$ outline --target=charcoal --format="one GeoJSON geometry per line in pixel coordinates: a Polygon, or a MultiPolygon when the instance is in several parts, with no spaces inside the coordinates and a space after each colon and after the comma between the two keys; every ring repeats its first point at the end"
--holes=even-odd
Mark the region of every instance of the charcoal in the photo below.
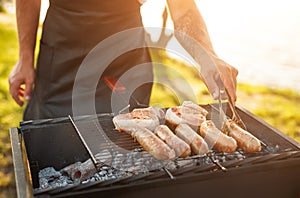
{"type": "Polygon", "coordinates": [[[58,170],[57,172],[53,167],[49,167],[42,169],[39,173],[39,178],[46,178],[48,180],[52,178],[58,177],[62,175],[61,174],[58,170]]]}
{"type": "Polygon", "coordinates": [[[72,178],[74,180],[76,180],[83,181],[93,176],[97,171],[97,170],[94,164],[91,159],[90,159],[86,161],[80,165],[77,172],[76,171],[72,178]]]}
{"type": "Polygon", "coordinates": [[[93,176],[97,171],[91,159],[88,160],[82,163],[81,162],[77,162],[66,167],[61,170],[61,172],[62,174],[67,176],[77,183],[77,182],[81,182],[93,176]]]}
{"type": "Polygon", "coordinates": [[[154,170],[158,170],[165,166],[167,162],[155,159],[153,156],[146,152],[145,151],[141,152],[138,150],[132,150],[134,151],[124,154],[117,152],[113,153],[113,160],[112,165],[113,167],[122,171],[128,172],[132,172],[134,174],[145,173],[154,170]]]}
{"type": "Polygon", "coordinates": [[[129,173],[126,173],[122,171],[115,169],[111,167],[110,167],[105,166],[100,168],[99,172],[95,173],[92,177],[82,182],[83,183],[91,182],[96,181],[104,181],[111,180],[124,177],[130,176],[133,174],[129,173]]]}
{"type": "MultiPolygon", "coordinates": [[[[183,167],[198,166],[208,165],[213,163],[219,162],[221,163],[229,160],[244,159],[247,157],[255,156],[256,154],[245,153],[240,149],[232,153],[225,153],[212,151],[206,155],[192,156],[185,158],[179,158],[172,161],[163,161],[155,159],[154,157],[140,148],[137,148],[128,153],[122,153],[118,151],[110,153],[107,149],[96,155],[97,162],[105,163],[97,172],[90,158],[84,162],[77,162],[68,166],[67,166],[60,171],[56,171],[53,167],[48,167],[40,171],[39,174],[40,189],[53,188],[76,184],[80,182],[84,184],[89,182],[113,180],[136,175],[148,173],[154,171],[175,171],[183,167]]],[[[278,151],[279,147],[276,144],[273,148],[269,146],[263,149],[259,154],[268,153],[273,153],[278,151]]]]}
{"type": "Polygon", "coordinates": [[[100,176],[103,176],[107,174],[107,171],[105,170],[103,170],[98,173],[100,176]]]}
{"type": "Polygon", "coordinates": [[[71,183],[69,178],[61,174],[61,172],[57,171],[52,167],[46,167],[39,172],[39,181],[40,189],[54,188],[66,186],[71,183]]]}
{"type": "MultiPolygon", "coordinates": [[[[97,172],[97,170],[94,164],[91,159],[89,159],[84,162],[77,162],[66,167],[61,170],[61,173],[69,177],[74,181],[77,182],[81,182],[90,178],[97,172]]],[[[112,162],[112,156],[108,150],[104,150],[99,153],[98,152],[95,156],[97,163],[101,164],[110,165],[112,162]]]]}
{"type": "Polygon", "coordinates": [[[60,172],[64,175],[69,176],[71,179],[73,174],[73,173],[77,171],[79,166],[81,165],[81,162],[76,162],[76,163],[69,165],[63,168],[60,172]]]}
{"type": "Polygon", "coordinates": [[[48,180],[45,178],[39,178],[39,185],[41,189],[49,188],[50,186],[48,180]]]}

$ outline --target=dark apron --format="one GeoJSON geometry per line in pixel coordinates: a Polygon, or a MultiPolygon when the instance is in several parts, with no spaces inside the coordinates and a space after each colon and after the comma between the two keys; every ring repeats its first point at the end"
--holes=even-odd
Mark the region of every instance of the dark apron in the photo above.
{"type": "MultiPolygon", "coordinates": [[[[79,67],[86,56],[98,43],[114,34],[127,29],[138,27],[142,27],[142,22],[140,12],[140,5],[137,0],[50,0],[50,4],[44,24],[37,65],[35,86],[33,90],[32,97],[28,104],[24,114],[24,120],[52,118],[72,115],[72,93],[75,77],[79,67]]],[[[144,63],[150,62],[149,52],[145,47],[140,49],[132,50],[121,55],[111,63],[99,80],[95,94],[95,105],[97,113],[106,113],[112,111],[111,104],[111,97],[112,91],[103,81],[104,76],[111,76],[117,79],[125,72],[136,65],[144,63]]],[[[141,104],[148,104],[151,95],[152,83],[148,83],[143,85],[136,89],[133,95],[141,104]]],[[[136,72],[132,78],[133,83],[135,78],[142,78],[152,82],[153,78],[152,67],[147,67],[136,72]]],[[[141,43],[145,42],[143,36],[138,35],[135,42],[141,43]]],[[[130,99],[131,107],[135,108],[135,101],[130,99]]],[[[88,113],[83,111],[82,114],[88,113]]],[[[120,103],[124,102],[120,99],[120,103]]],[[[100,61],[99,66],[102,66],[100,61]]]]}

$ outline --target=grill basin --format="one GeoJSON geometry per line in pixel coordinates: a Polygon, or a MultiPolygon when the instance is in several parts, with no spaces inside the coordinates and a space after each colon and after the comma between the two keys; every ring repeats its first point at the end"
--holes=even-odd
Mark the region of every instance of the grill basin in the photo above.
{"type": "MultiPolygon", "coordinates": [[[[196,166],[181,168],[171,173],[177,178],[172,181],[166,172],[160,171],[104,182],[97,182],[41,191],[32,190],[38,187],[38,172],[42,169],[50,166],[58,170],[77,161],[85,161],[89,157],[67,117],[61,118],[23,122],[19,128],[11,128],[10,130],[15,171],[17,191],[19,197],[31,196],[68,197],[96,197],[103,196],[136,197],[170,196],[177,197],[189,196],[196,197],[202,196],[211,197],[298,197],[300,192],[300,145],[282,133],[241,107],[237,107],[238,112],[245,123],[249,131],[262,141],[268,145],[270,152],[247,155],[243,160],[232,159],[221,163],[228,171],[221,171],[219,167],[212,163],[204,166],[196,166]]],[[[140,146],[127,134],[121,134],[113,130],[112,117],[105,115],[99,115],[98,119],[110,139],[122,148],[131,150],[140,146]]],[[[89,116],[82,116],[82,122],[88,123],[93,119],[89,116]]],[[[211,116],[214,109],[211,105],[202,105],[209,111],[211,116]]],[[[226,114],[231,116],[226,102],[223,107],[228,110],[226,114]]],[[[100,145],[105,148],[109,145],[100,145]]]]}

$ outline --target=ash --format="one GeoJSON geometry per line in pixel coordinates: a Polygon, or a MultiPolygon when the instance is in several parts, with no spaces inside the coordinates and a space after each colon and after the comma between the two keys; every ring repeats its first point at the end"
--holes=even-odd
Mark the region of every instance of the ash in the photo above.
{"type": "Polygon", "coordinates": [[[153,157],[148,153],[139,148],[137,148],[131,152],[124,154],[118,151],[112,152],[110,161],[106,159],[107,164],[99,168],[99,172],[95,170],[91,160],[88,160],[84,162],[76,162],[58,171],[53,167],[49,167],[42,169],[39,173],[39,181],[40,187],[35,190],[49,189],[68,186],[80,183],[84,184],[86,183],[98,181],[106,181],[123,178],[140,174],[144,174],[153,171],[161,170],[162,168],[166,167],[169,169],[175,169],[176,167],[174,162],[164,161],[158,160],[153,157]],[[86,171],[90,173],[91,171],[91,177],[82,179],[74,178],[74,172],[78,171],[83,164],[85,164],[86,171]]]}
{"type": "Polygon", "coordinates": [[[39,173],[39,180],[40,188],[38,189],[45,189],[52,188],[63,187],[68,185],[73,184],[73,181],[68,177],[62,174],[60,171],[56,171],[53,167],[49,167],[42,169],[39,173]]]}
{"type": "Polygon", "coordinates": [[[265,148],[260,152],[255,154],[246,154],[240,149],[232,153],[225,153],[213,151],[205,155],[193,155],[186,158],[178,158],[172,161],[164,161],[155,159],[152,155],[140,148],[137,148],[128,153],[122,153],[118,151],[114,151],[110,152],[109,159],[106,156],[105,163],[97,172],[90,159],[84,162],[77,162],[66,167],[58,171],[51,167],[44,168],[39,173],[39,182],[40,186],[37,190],[50,189],[83,183],[82,184],[99,181],[102,182],[130,177],[135,175],[146,174],[150,172],[161,171],[165,171],[165,169],[172,171],[185,167],[208,165],[217,162],[224,162],[236,159],[242,160],[248,157],[261,155],[278,151],[278,146],[273,148],[269,147],[265,148]],[[74,178],[74,172],[78,171],[79,169],[83,173],[87,172],[86,177],[74,178]],[[85,170],[80,169],[84,166],[85,170]]]}
{"type": "Polygon", "coordinates": [[[64,175],[63,171],[56,171],[53,167],[49,167],[42,169],[39,173],[39,182],[40,186],[37,190],[48,189],[52,189],[60,187],[65,187],[70,185],[74,185],[80,183],[84,184],[85,183],[99,181],[105,181],[125,177],[132,175],[132,174],[121,171],[113,168],[109,166],[104,166],[100,168],[99,172],[96,173],[90,178],[81,182],[78,180],[72,180],[69,176],[65,175],[64,175]]]}
{"type": "Polygon", "coordinates": [[[126,173],[126,172],[115,169],[109,166],[104,166],[100,168],[99,172],[95,173],[92,177],[81,182],[83,183],[83,184],[91,182],[100,181],[105,181],[112,180],[129,176],[133,175],[130,173],[126,173]]]}
{"type": "Polygon", "coordinates": [[[155,159],[152,155],[146,152],[139,148],[136,148],[131,152],[124,154],[123,154],[118,151],[114,152],[112,156],[113,160],[111,166],[119,170],[127,172],[130,172],[134,174],[145,173],[150,172],[148,171],[158,170],[162,168],[168,164],[168,161],[164,161],[155,159]]]}

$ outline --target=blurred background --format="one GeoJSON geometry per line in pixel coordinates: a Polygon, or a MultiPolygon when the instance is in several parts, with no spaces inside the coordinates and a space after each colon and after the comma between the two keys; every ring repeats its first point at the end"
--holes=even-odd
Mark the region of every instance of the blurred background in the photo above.
{"type": "MultiPolygon", "coordinates": [[[[216,52],[222,58],[234,66],[239,69],[239,82],[263,85],[267,85],[276,88],[290,88],[300,93],[300,60],[299,56],[300,52],[300,26],[299,22],[300,16],[300,2],[296,0],[277,0],[273,1],[267,0],[262,1],[256,0],[248,1],[228,0],[224,1],[220,0],[196,0],[199,9],[207,25],[210,36],[216,52]]],[[[145,26],[152,27],[156,27],[161,25],[161,14],[164,8],[164,1],[148,0],[143,6],[142,11],[145,26]]],[[[175,39],[173,38],[168,45],[175,45],[175,39]]],[[[172,28],[170,20],[167,27],[172,28]]],[[[157,39],[157,34],[153,39],[157,39]]]]}
{"type": "MultiPolygon", "coordinates": [[[[294,0],[267,0],[261,1],[257,0],[247,1],[229,0],[225,1],[219,0],[196,0],[199,9],[207,25],[215,51],[224,60],[239,69],[237,98],[237,104],[245,108],[300,143],[300,57],[300,22],[300,1],[294,0]]],[[[0,44],[1,48],[0,59],[0,197],[15,197],[15,188],[9,135],[8,131],[10,127],[17,126],[22,119],[23,108],[18,107],[13,101],[9,95],[7,77],[17,60],[18,48],[14,8],[14,3],[10,0],[0,0],[0,44]]],[[[151,50],[152,60],[169,65],[168,69],[154,66],[156,81],[170,83],[180,88],[181,81],[188,81],[197,97],[197,103],[204,104],[215,102],[211,98],[204,85],[199,79],[197,68],[193,64],[171,53],[160,50],[151,50]]],[[[149,0],[141,7],[144,25],[150,34],[147,41],[155,43],[164,41],[166,46],[175,46],[176,50],[188,57],[186,53],[172,36],[172,30],[162,35],[152,32],[150,27],[161,27],[164,21],[162,16],[165,6],[164,1],[158,0],[149,0]]],[[[160,84],[155,84],[151,99],[151,104],[160,104],[165,107],[176,105],[180,102],[173,90],[160,84]]],[[[41,25],[45,15],[45,11],[48,5],[47,0],[42,0],[41,25]]],[[[172,29],[172,23],[166,14],[166,27],[172,29]]],[[[183,95],[188,94],[181,90],[183,95]]]]}

